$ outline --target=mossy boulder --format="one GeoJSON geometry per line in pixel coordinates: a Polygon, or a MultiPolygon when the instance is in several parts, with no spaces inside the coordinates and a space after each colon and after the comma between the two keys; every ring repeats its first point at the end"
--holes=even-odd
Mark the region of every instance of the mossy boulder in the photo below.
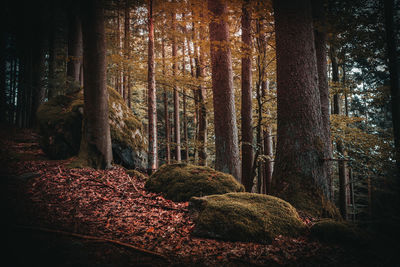
{"type": "MultiPolygon", "coordinates": [[[[42,137],[40,143],[43,150],[51,159],[64,159],[78,154],[81,140],[81,134],[83,114],[84,98],[82,90],[64,95],[56,96],[40,106],[37,113],[39,128],[40,133],[42,137]]],[[[113,89],[109,87],[109,118],[113,152],[114,162],[120,164],[129,169],[147,169],[147,140],[141,123],[132,113],[125,103],[121,96],[113,89]]]]}
{"type": "Polygon", "coordinates": [[[157,170],[154,174],[152,174],[146,183],[146,188],[151,191],[165,194],[165,197],[174,201],[188,201],[191,197],[196,196],[198,197],[203,196],[217,194],[222,194],[230,192],[239,192],[244,191],[244,187],[236,181],[234,177],[228,174],[220,172],[208,167],[198,166],[182,163],[178,163],[176,164],[164,165],[157,170]]]}
{"type": "Polygon", "coordinates": [[[305,225],[300,219],[296,209],[287,202],[279,198],[267,195],[241,192],[242,193],[229,193],[221,195],[213,195],[199,198],[195,197],[190,200],[189,207],[194,218],[195,226],[193,234],[197,236],[215,238],[233,241],[251,241],[263,243],[267,243],[271,241],[278,235],[291,236],[298,236],[306,229],[305,225]]]}
{"type": "Polygon", "coordinates": [[[366,243],[369,235],[364,231],[352,224],[340,221],[336,221],[331,219],[325,219],[315,223],[311,228],[310,231],[311,236],[321,241],[331,243],[336,243],[354,245],[354,244],[361,245],[366,243]]]}

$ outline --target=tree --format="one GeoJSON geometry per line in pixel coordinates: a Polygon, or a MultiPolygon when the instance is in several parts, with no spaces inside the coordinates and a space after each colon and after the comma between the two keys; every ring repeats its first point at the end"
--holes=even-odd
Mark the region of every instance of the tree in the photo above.
{"type": "Polygon", "coordinates": [[[330,211],[331,205],[329,201],[330,195],[326,166],[324,163],[326,151],[326,146],[323,131],[320,96],[318,88],[318,77],[310,2],[306,0],[297,1],[291,0],[274,1],[276,33],[277,73],[277,103],[278,107],[277,128],[277,144],[272,190],[274,194],[286,200],[299,209],[307,211],[312,214],[321,214],[326,211],[330,211]]]}
{"type": "Polygon", "coordinates": [[[253,184],[253,177],[252,173],[253,163],[253,152],[252,107],[252,86],[251,88],[252,80],[251,47],[251,16],[249,13],[249,4],[247,0],[243,5],[242,10],[242,20],[241,18],[242,30],[243,53],[242,60],[242,68],[241,72],[242,80],[242,92],[241,113],[242,125],[241,129],[242,135],[242,182],[245,187],[246,191],[251,192],[253,184]]]}
{"type": "Polygon", "coordinates": [[[387,53],[389,61],[390,83],[391,93],[391,97],[392,117],[394,137],[395,147],[395,153],[397,168],[400,173],[400,85],[399,64],[396,47],[395,31],[394,16],[393,12],[394,8],[394,0],[384,0],[385,27],[386,35],[387,49],[387,53]]]}
{"type": "Polygon", "coordinates": [[[80,73],[81,69],[83,48],[82,39],[82,29],[81,20],[77,9],[76,3],[69,9],[69,16],[68,39],[68,50],[67,77],[69,81],[74,82],[78,84],[80,80],[80,73]]]}
{"type": "Polygon", "coordinates": [[[83,44],[84,93],[84,113],[82,139],[79,156],[82,160],[85,160],[88,165],[97,168],[106,169],[111,167],[112,158],[111,141],[108,110],[108,93],[106,85],[106,55],[105,32],[103,7],[101,1],[89,0],[82,3],[82,22],[83,44]]]}
{"type": "MultiPolygon", "coordinates": [[[[181,161],[180,130],[180,125],[179,102],[179,92],[176,84],[176,80],[174,80],[173,94],[174,110],[174,120],[175,154],[175,160],[179,162],[180,161],[181,161]]],[[[172,41],[172,55],[173,59],[172,70],[174,79],[176,78],[177,72],[177,55],[176,32],[176,14],[172,12],[172,28],[173,32],[172,41]]]]}
{"type": "Polygon", "coordinates": [[[331,191],[329,196],[333,196],[333,181],[331,175],[332,161],[327,159],[332,159],[332,152],[330,124],[329,99],[330,101],[327,73],[326,29],[326,22],[324,6],[324,1],[312,0],[312,13],[314,21],[314,36],[318,77],[318,86],[320,98],[323,128],[324,142],[326,144],[325,167],[327,171],[327,178],[331,191]]]}
{"type": "Polygon", "coordinates": [[[155,72],[154,65],[154,34],[153,11],[153,0],[148,0],[148,31],[149,29],[148,38],[148,129],[149,152],[148,163],[148,169],[150,174],[151,173],[158,168],[158,164],[157,133],[157,120],[156,97],[155,72]]]}
{"type": "Polygon", "coordinates": [[[233,84],[232,64],[230,47],[229,46],[229,27],[226,20],[228,13],[226,1],[221,0],[208,0],[208,9],[212,17],[209,24],[210,40],[211,44],[210,48],[212,72],[213,103],[214,109],[215,139],[216,154],[215,157],[215,168],[220,171],[231,174],[239,181],[241,180],[240,169],[240,162],[238,144],[237,128],[235,106],[233,84]]]}

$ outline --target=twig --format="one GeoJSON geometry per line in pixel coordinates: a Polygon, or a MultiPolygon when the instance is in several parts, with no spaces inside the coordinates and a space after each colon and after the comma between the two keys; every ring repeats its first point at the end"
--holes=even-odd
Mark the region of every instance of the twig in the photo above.
{"type": "Polygon", "coordinates": [[[145,253],[153,255],[161,258],[165,260],[169,261],[167,257],[165,255],[152,251],[142,248],[134,246],[130,244],[126,243],[116,240],[87,235],[80,234],[63,231],[39,227],[25,226],[15,226],[18,228],[30,230],[40,231],[44,232],[55,233],[85,239],[91,240],[95,240],[101,242],[106,242],[115,244],[129,248],[145,253]]]}

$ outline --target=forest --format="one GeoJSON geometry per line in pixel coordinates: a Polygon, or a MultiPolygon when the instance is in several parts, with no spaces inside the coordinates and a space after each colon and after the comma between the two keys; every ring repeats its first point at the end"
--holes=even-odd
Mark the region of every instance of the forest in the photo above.
{"type": "Polygon", "coordinates": [[[3,0],[0,5],[0,170],[6,259],[10,266],[367,266],[399,266],[400,210],[400,0],[123,0],[3,0]]]}

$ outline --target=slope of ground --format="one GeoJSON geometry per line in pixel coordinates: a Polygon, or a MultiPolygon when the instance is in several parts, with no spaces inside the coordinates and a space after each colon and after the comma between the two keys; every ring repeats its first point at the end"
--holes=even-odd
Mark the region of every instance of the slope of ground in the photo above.
{"type": "MultiPolygon", "coordinates": [[[[1,163],[3,167],[1,173],[2,202],[6,208],[4,220],[8,223],[3,229],[9,249],[7,253],[14,266],[31,266],[48,263],[54,266],[188,266],[235,266],[286,265],[363,266],[377,262],[370,260],[377,256],[369,252],[360,256],[347,248],[323,244],[313,240],[307,235],[296,238],[278,236],[269,245],[246,242],[230,242],[194,237],[190,234],[194,226],[187,208],[188,202],[178,203],[164,199],[161,195],[145,191],[143,177],[131,176],[121,167],[117,166],[111,170],[104,171],[89,169],[66,169],[69,160],[56,161],[46,159],[38,145],[38,136],[32,131],[1,128],[1,163]]],[[[313,224],[310,220],[303,218],[306,223],[313,224]]]]}

